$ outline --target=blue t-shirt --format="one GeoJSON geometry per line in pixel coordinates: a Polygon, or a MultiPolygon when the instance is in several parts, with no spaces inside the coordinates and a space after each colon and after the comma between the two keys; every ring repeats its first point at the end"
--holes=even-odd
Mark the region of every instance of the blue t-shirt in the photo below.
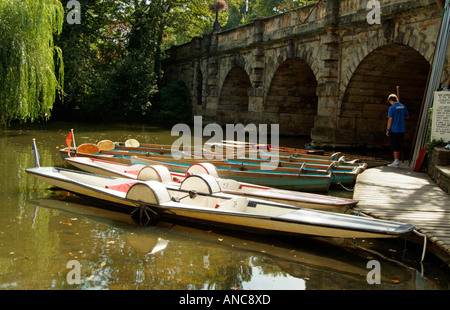
{"type": "Polygon", "coordinates": [[[405,118],[409,115],[406,106],[398,102],[396,103],[395,103],[389,108],[388,113],[388,118],[392,118],[392,124],[390,128],[390,131],[396,133],[404,133],[405,131],[405,118]]]}

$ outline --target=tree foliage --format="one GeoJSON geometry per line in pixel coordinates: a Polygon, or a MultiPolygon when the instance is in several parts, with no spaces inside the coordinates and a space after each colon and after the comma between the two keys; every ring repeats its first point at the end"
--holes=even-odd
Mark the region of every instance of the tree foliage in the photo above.
{"type": "MultiPolygon", "coordinates": [[[[61,35],[57,40],[63,51],[66,69],[65,97],[55,104],[55,112],[59,118],[81,118],[87,120],[112,120],[145,115],[149,105],[148,100],[154,90],[152,42],[151,25],[142,17],[139,8],[132,7],[124,2],[112,0],[91,0],[83,2],[81,10],[81,24],[65,24],[61,35]]],[[[69,1],[63,1],[64,6],[69,1]]]]}
{"type": "Polygon", "coordinates": [[[56,91],[62,91],[64,72],[61,50],[54,45],[53,35],[61,32],[63,20],[63,9],[59,0],[1,0],[0,5],[0,124],[6,124],[15,119],[23,120],[32,120],[43,117],[48,119],[56,96],[56,91]]]}
{"type": "Polygon", "coordinates": [[[317,2],[317,0],[239,0],[229,5],[227,21],[224,29],[229,29],[252,21],[256,18],[263,17],[267,17],[285,12],[302,6],[317,2]]]}
{"type": "Polygon", "coordinates": [[[174,0],[147,1],[143,0],[127,1],[123,0],[92,0],[83,2],[81,25],[65,25],[59,43],[63,49],[66,66],[66,94],[63,101],[57,102],[58,117],[75,116],[84,118],[117,119],[125,116],[134,118],[151,118],[151,114],[169,116],[154,109],[164,109],[164,106],[156,104],[160,99],[161,81],[163,73],[161,65],[164,51],[170,45],[170,41],[177,36],[183,37],[188,40],[198,33],[212,21],[212,14],[208,12],[206,2],[201,0],[186,1],[174,0]],[[210,19],[204,17],[211,14],[210,19]]]}
{"type": "Polygon", "coordinates": [[[314,1],[292,0],[174,0],[81,0],[81,24],[71,24],[62,21],[72,8],[66,8],[68,0],[0,0],[0,122],[4,123],[17,118],[23,120],[49,117],[51,110],[53,117],[109,120],[138,119],[151,119],[179,121],[190,119],[189,90],[179,81],[173,81],[166,85],[162,85],[164,73],[161,64],[164,57],[164,51],[174,44],[186,43],[194,37],[212,32],[216,14],[209,8],[220,3],[221,9],[218,15],[222,31],[249,22],[255,18],[273,15],[314,1]],[[58,90],[64,96],[56,96],[58,90]],[[63,66],[61,54],[65,57],[63,66]]]}

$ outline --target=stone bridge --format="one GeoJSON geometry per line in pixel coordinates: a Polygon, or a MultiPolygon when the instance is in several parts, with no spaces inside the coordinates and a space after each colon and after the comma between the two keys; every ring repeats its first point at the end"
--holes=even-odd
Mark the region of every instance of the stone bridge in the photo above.
{"type": "MultiPolygon", "coordinates": [[[[203,123],[279,124],[281,135],[308,135],[314,144],[348,146],[377,146],[389,144],[385,134],[388,107],[387,96],[399,86],[401,102],[407,106],[411,116],[407,124],[406,146],[411,144],[415,133],[428,76],[434,53],[442,14],[442,0],[377,0],[381,7],[381,24],[369,24],[367,16],[371,9],[367,4],[369,0],[322,0],[317,3],[268,18],[259,19],[239,27],[194,38],[190,43],[170,48],[164,67],[166,77],[182,79],[190,93],[193,114],[203,116],[203,123]]],[[[441,85],[446,86],[450,73],[448,52],[441,85]]]]}

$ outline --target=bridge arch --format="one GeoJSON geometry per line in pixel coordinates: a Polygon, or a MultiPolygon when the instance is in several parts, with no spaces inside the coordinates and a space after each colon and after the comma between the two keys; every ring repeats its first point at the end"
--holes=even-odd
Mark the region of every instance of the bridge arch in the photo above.
{"type": "Polygon", "coordinates": [[[407,122],[407,132],[405,136],[405,146],[411,145],[417,124],[430,66],[429,61],[411,46],[400,44],[387,44],[373,50],[361,60],[348,83],[343,96],[340,112],[340,129],[347,132],[346,136],[347,143],[357,145],[388,145],[388,140],[385,135],[387,120],[387,112],[389,105],[386,99],[388,94],[396,92],[396,86],[399,86],[400,94],[400,101],[406,105],[411,117],[407,122]]]}
{"type": "Polygon", "coordinates": [[[314,119],[317,113],[318,97],[316,93],[317,89],[317,81],[314,73],[307,62],[304,59],[297,57],[286,59],[280,64],[271,79],[264,105],[263,120],[267,123],[276,123],[280,124],[280,133],[288,135],[309,135],[312,127],[314,126],[314,119]]]}
{"type": "Polygon", "coordinates": [[[229,123],[246,123],[247,115],[249,104],[249,90],[251,87],[251,82],[246,70],[239,66],[236,66],[231,68],[226,76],[221,88],[218,102],[217,117],[218,122],[222,124],[229,123]]]}
{"type": "MultiPolygon", "coordinates": [[[[341,78],[340,94],[344,94],[347,86],[355,71],[362,61],[370,54],[376,50],[385,46],[394,45],[403,46],[407,46],[421,54],[428,63],[431,63],[434,54],[435,42],[435,38],[423,35],[417,27],[408,28],[399,21],[398,30],[394,31],[390,21],[386,21],[380,28],[375,31],[368,32],[364,32],[353,41],[350,46],[344,46],[343,53],[351,56],[348,62],[344,62],[342,67],[343,71],[341,78]]],[[[401,57],[400,52],[397,57],[401,57]]]]}

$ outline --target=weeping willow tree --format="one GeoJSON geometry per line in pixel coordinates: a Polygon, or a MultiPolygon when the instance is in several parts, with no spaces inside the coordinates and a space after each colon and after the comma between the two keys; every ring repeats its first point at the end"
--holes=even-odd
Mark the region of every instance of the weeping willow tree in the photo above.
{"type": "Polygon", "coordinates": [[[54,46],[53,35],[61,33],[64,16],[64,10],[59,0],[0,0],[0,124],[4,125],[16,119],[21,121],[34,120],[38,118],[48,119],[57,93],[62,93],[63,77],[63,66],[61,50],[54,46]]]}

